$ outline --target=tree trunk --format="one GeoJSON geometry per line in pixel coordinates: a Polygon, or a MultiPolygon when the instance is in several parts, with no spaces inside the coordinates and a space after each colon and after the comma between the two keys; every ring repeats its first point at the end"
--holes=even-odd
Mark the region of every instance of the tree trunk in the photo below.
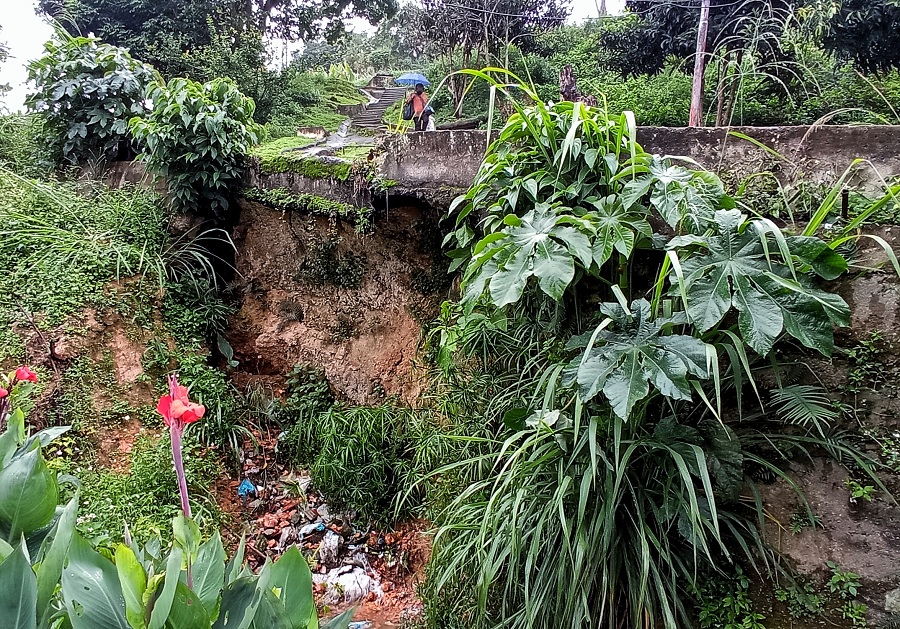
{"type": "Polygon", "coordinates": [[[689,126],[694,127],[700,126],[702,121],[703,99],[703,79],[705,68],[705,62],[710,6],[710,0],[702,0],[697,43],[693,80],[691,104],[689,116],[689,126]]]}
{"type": "Polygon", "coordinates": [[[598,13],[598,17],[606,17],[608,14],[606,3],[606,0],[595,0],[595,5],[598,13]]]}

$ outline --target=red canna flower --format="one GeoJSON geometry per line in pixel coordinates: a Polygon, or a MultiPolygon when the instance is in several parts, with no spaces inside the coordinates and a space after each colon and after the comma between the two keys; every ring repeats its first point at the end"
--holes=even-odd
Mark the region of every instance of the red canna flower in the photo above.
{"type": "Polygon", "coordinates": [[[7,389],[0,387],[0,399],[5,398],[9,395],[9,391],[7,389]]]}
{"type": "Polygon", "coordinates": [[[172,376],[169,382],[170,394],[161,397],[156,410],[163,416],[166,427],[182,431],[187,424],[197,421],[205,415],[205,407],[200,404],[194,403],[189,400],[187,387],[177,385],[177,378],[172,376]]]}
{"type": "Polygon", "coordinates": [[[37,374],[28,367],[26,366],[21,366],[15,370],[14,381],[22,381],[37,382],[38,380],[37,374]]]}
{"type": "MultiPolygon", "coordinates": [[[[177,375],[172,374],[168,379],[169,394],[161,397],[158,403],[157,410],[162,416],[169,430],[171,438],[172,455],[181,501],[182,511],[187,519],[191,519],[191,512],[185,473],[183,464],[182,441],[185,425],[198,421],[205,413],[205,406],[190,401],[187,388],[178,384],[177,375]]],[[[189,558],[187,568],[187,586],[192,588],[192,569],[189,558]]]]}

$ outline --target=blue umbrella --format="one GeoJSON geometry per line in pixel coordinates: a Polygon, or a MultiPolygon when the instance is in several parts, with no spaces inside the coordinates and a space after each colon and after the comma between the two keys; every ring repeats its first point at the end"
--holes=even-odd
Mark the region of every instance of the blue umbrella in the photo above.
{"type": "Polygon", "coordinates": [[[396,83],[400,85],[414,86],[420,82],[423,86],[430,86],[431,84],[425,76],[420,73],[405,73],[396,79],[396,83]]]}

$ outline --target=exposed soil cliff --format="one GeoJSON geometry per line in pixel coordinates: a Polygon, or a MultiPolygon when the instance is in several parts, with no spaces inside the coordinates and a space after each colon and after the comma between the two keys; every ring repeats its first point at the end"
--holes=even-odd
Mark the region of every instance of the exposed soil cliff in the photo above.
{"type": "Polygon", "coordinates": [[[434,317],[446,279],[433,243],[438,236],[436,216],[413,207],[390,208],[370,235],[360,235],[348,223],[292,212],[284,212],[251,202],[243,202],[240,222],[235,231],[238,280],[244,299],[227,335],[242,371],[264,375],[284,375],[299,362],[322,367],[337,393],[358,404],[394,394],[411,401],[420,390],[412,369],[423,321],[434,317]]]}

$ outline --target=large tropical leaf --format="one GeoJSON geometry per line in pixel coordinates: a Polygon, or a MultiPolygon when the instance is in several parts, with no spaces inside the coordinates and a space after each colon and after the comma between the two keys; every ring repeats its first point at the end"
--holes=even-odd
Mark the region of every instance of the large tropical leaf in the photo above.
{"type": "Polygon", "coordinates": [[[193,592],[183,583],[178,582],[166,625],[166,629],[210,629],[211,623],[205,607],[197,595],[193,592]]]}
{"type": "Polygon", "coordinates": [[[53,611],[50,604],[60,579],[64,563],[74,534],[78,503],[78,498],[76,494],[67,504],[60,517],[52,534],[45,539],[38,556],[39,562],[36,567],[38,594],[38,601],[39,619],[41,626],[46,626],[53,611]]]}
{"type": "MultiPolygon", "coordinates": [[[[708,346],[699,339],[686,335],[668,334],[672,326],[684,322],[682,318],[652,318],[650,303],[643,299],[632,301],[631,312],[627,312],[618,304],[605,304],[600,308],[608,318],[595,333],[595,345],[573,359],[564,373],[565,384],[578,383],[580,397],[586,402],[602,392],[618,417],[627,420],[634,405],[649,394],[651,384],[664,396],[678,400],[691,400],[690,376],[705,379],[709,377],[708,346]]],[[[584,345],[584,337],[579,341],[571,343],[570,347],[584,345]]]]}
{"type": "Polygon", "coordinates": [[[312,576],[307,562],[296,546],[291,546],[272,567],[271,571],[270,586],[280,590],[279,598],[279,604],[283,606],[290,621],[290,629],[306,629],[311,614],[315,614],[315,605],[312,593],[312,576]]]}
{"type": "Polygon", "coordinates": [[[68,561],[62,572],[62,596],[72,629],[130,629],[126,617],[125,603],[115,566],[108,560],[92,549],[84,539],[75,533],[70,547],[68,561]]]}
{"type": "Polygon", "coordinates": [[[40,529],[50,523],[55,513],[58,500],[58,487],[56,477],[47,467],[40,450],[40,443],[35,441],[27,452],[13,457],[9,464],[0,470],[0,521],[9,532],[7,540],[14,543],[23,533],[27,534],[40,529]]]}
{"type": "Polygon", "coordinates": [[[595,209],[584,217],[596,232],[591,245],[592,258],[597,267],[602,267],[611,256],[613,252],[617,251],[626,258],[630,257],[636,242],[640,236],[650,239],[653,231],[646,219],[646,211],[638,206],[626,207],[620,197],[611,196],[591,202],[595,209]]]}
{"type": "Polygon", "coordinates": [[[35,629],[36,625],[37,595],[37,581],[36,576],[25,554],[23,547],[19,545],[0,565],[0,625],[5,629],[35,629]]]}
{"type": "Polygon", "coordinates": [[[115,553],[115,563],[125,602],[126,612],[126,619],[133,629],[142,629],[146,628],[145,615],[145,606],[143,600],[143,595],[147,585],[147,578],[143,567],[139,562],[133,550],[123,544],[118,544],[115,553]]]}
{"type": "Polygon", "coordinates": [[[679,282],[687,299],[687,312],[691,322],[704,332],[718,325],[732,309],[738,311],[737,324],[743,340],[760,355],[767,355],[781,332],[786,331],[806,346],[829,356],[833,348],[833,325],[847,325],[850,310],[840,297],[813,287],[808,276],[798,271],[793,263],[795,257],[821,276],[831,280],[846,268],[846,261],[817,239],[810,237],[781,239],[776,246],[769,242],[771,228],[763,223],[747,222],[738,210],[719,210],[714,215],[717,233],[705,237],[674,238],[668,245],[681,259],[683,277],[673,278],[673,282],[679,282]]]}
{"type": "Polygon", "coordinates": [[[217,618],[220,595],[225,584],[225,566],[226,556],[219,533],[217,531],[212,537],[201,545],[196,562],[193,565],[193,589],[205,608],[209,618],[213,619],[217,618]]]}

